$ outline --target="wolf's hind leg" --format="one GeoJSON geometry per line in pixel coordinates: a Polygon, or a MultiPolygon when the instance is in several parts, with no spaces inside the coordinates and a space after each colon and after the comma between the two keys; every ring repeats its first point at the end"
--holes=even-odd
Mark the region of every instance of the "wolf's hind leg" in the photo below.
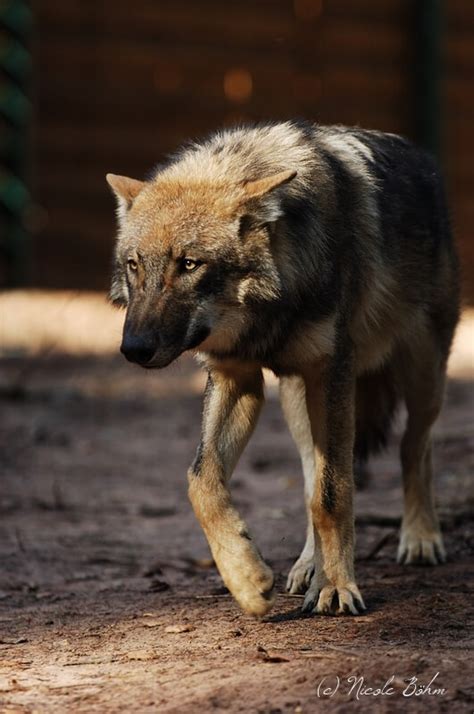
{"type": "Polygon", "coordinates": [[[410,564],[422,563],[434,565],[445,561],[446,557],[438,519],[435,508],[432,481],[431,428],[439,413],[442,403],[445,375],[445,359],[437,351],[435,346],[429,344],[421,353],[404,355],[402,359],[405,396],[408,413],[407,425],[401,444],[401,455],[404,495],[404,512],[397,558],[399,563],[410,564]]]}
{"type": "Polygon", "coordinates": [[[243,521],[232,503],[228,482],[236,463],[254,428],[263,399],[263,377],[260,369],[243,368],[230,373],[215,369],[210,373],[206,390],[203,419],[202,438],[195,461],[188,473],[190,499],[197,517],[205,533],[218,569],[225,583],[242,608],[250,614],[263,615],[269,610],[275,600],[273,573],[261,556],[243,521]]]}
{"type": "Polygon", "coordinates": [[[309,419],[306,406],[305,387],[303,378],[295,376],[280,378],[280,398],[282,407],[289,429],[300,455],[304,477],[304,490],[307,518],[307,525],[306,540],[301,553],[291,569],[287,579],[286,589],[293,594],[306,590],[311,580],[315,567],[315,543],[311,504],[314,492],[315,468],[314,448],[309,419]]]}

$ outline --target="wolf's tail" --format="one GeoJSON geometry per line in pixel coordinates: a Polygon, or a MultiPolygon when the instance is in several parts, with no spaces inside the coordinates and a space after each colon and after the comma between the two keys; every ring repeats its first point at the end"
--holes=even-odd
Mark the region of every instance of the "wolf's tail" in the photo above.
{"type": "Polygon", "coordinates": [[[401,392],[393,364],[389,362],[378,370],[358,377],[356,385],[356,433],[354,449],[354,457],[360,461],[366,461],[369,456],[382,450],[387,444],[392,424],[401,396],[401,392]]]}

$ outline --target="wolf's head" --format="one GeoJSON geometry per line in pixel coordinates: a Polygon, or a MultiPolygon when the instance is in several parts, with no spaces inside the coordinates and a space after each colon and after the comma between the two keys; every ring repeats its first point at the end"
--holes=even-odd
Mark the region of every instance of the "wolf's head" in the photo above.
{"type": "Polygon", "coordinates": [[[259,302],[279,299],[280,279],[271,246],[273,227],[282,214],[280,188],[295,177],[295,171],[283,171],[276,174],[235,184],[226,181],[192,180],[166,176],[166,171],[146,183],[108,173],[107,180],[116,196],[119,227],[111,292],[112,301],[127,308],[121,350],[127,359],[147,367],[164,367],[186,350],[197,348],[205,351],[226,352],[235,344],[252,310],[258,310],[259,302]]]}

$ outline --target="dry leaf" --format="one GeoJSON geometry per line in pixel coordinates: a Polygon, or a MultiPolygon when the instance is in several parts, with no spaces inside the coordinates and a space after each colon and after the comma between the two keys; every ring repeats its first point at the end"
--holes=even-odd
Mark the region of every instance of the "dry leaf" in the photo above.
{"type": "Polygon", "coordinates": [[[146,661],[150,660],[154,658],[154,653],[148,650],[134,650],[136,651],[131,651],[127,653],[127,659],[131,661],[146,661]]]}

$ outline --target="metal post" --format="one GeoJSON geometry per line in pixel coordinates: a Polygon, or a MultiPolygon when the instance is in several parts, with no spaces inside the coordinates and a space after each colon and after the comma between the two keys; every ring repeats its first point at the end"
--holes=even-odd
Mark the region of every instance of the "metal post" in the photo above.
{"type": "Polygon", "coordinates": [[[442,0],[417,0],[415,7],[416,18],[415,23],[415,92],[416,130],[416,139],[422,146],[439,157],[442,151],[442,103],[441,88],[442,66],[442,0]]]}

